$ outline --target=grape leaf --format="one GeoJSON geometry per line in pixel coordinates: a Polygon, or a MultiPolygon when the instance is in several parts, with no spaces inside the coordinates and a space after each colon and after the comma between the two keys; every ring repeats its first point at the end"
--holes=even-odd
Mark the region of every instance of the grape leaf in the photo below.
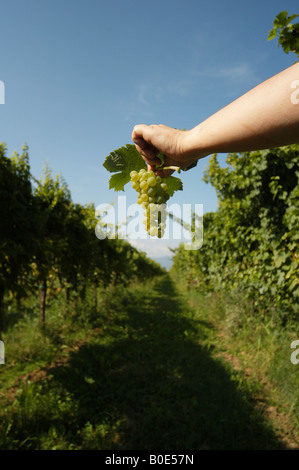
{"type": "Polygon", "coordinates": [[[116,191],[124,191],[124,185],[128,183],[130,179],[127,178],[126,173],[122,172],[120,173],[116,173],[111,176],[109,180],[109,189],[113,189],[116,191]]]}
{"type": "Polygon", "coordinates": [[[166,178],[163,178],[163,180],[167,185],[167,193],[171,196],[173,196],[174,192],[178,190],[183,190],[183,186],[182,182],[179,178],[172,176],[170,176],[166,178]]]}
{"type": "Polygon", "coordinates": [[[164,154],[161,152],[159,152],[157,156],[161,161],[161,167],[163,165],[165,160],[164,159],[164,154]]]}
{"type": "MultiPolygon", "coordinates": [[[[130,172],[134,170],[138,171],[143,168],[147,170],[147,165],[133,144],[127,144],[125,146],[113,151],[107,156],[103,164],[104,168],[111,173],[114,173],[109,180],[109,189],[113,189],[116,191],[124,191],[124,187],[130,180],[130,172]]],[[[184,189],[182,184],[181,179],[171,176],[164,179],[168,187],[167,193],[172,197],[175,191],[184,189]]]]}
{"type": "Polygon", "coordinates": [[[115,191],[119,191],[124,190],[124,185],[130,181],[130,172],[133,170],[139,171],[142,167],[146,169],[146,165],[139,153],[134,145],[127,144],[127,145],[111,152],[106,158],[103,164],[103,166],[110,172],[116,173],[109,179],[109,189],[114,189],[115,191]]]}
{"type": "Polygon", "coordinates": [[[122,155],[121,152],[114,151],[109,154],[109,155],[106,159],[103,165],[109,172],[121,171],[126,167],[126,163],[125,160],[122,155]]]}

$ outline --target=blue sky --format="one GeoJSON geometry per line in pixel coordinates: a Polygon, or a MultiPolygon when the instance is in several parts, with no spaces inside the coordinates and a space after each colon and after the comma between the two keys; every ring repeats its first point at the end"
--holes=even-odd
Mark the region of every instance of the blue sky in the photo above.
{"type": "MultiPolygon", "coordinates": [[[[286,9],[290,14],[298,13],[298,0],[253,0],[249,2],[212,0],[154,0],[148,1],[138,0],[11,0],[7,2],[2,0],[0,4],[1,12],[0,47],[1,52],[0,79],[5,85],[5,104],[0,105],[0,141],[6,142],[9,156],[14,150],[20,151],[23,144],[28,143],[32,173],[36,177],[40,177],[46,161],[55,174],[60,173],[65,178],[75,202],[100,204],[112,202],[118,194],[108,189],[109,174],[102,166],[105,157],[114,149],[131,142],[132,129],[136,123],[160,123],[179,128],[191,128],[257,84],[292,64],[296,57],[285,54],[277,45],[277,41],[266,41],[276,13],[286,9]]],[[[213,211],[218,206],[214,189],[202,181],[203,171],[208,162],[208,158],[200,161],[195,170],[181,174],[185,190],[174,196],[173,203],[203,204],[204,212],[213,211]]],[[[144,242],[140,246],[154,256],[166,253],[161,240],[160,245],[144,242]]],[[[136,202],[136,195],[129,187],[126,191],[128,204],[136,202]]],[[[226,155],[219,155],[219,159],[224,163],[226,155]]]]}

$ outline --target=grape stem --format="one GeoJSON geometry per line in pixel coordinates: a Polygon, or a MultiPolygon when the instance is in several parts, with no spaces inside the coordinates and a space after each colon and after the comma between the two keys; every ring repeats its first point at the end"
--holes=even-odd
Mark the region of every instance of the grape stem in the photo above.
{"type": "Polygon", "coordinates": [[[165,170],[173,170],[178,172],[179,174],[180,172],[180,167],[175,166],[171,166],[163,167],[164,161],[164,157],[165,159],[163,152],[159,152],[157,156],[161,161],[161,165],[160,164],[157,168],[158,170],[161,166],[164,171],[165,170]]]}
{"type": "Polygon", "coordinates": [[[180,167],[174,166],[169,166],[161,168],[164,170],[173,170],[178,172],[179,173],[180,173],[181,169],[180,167]]]}

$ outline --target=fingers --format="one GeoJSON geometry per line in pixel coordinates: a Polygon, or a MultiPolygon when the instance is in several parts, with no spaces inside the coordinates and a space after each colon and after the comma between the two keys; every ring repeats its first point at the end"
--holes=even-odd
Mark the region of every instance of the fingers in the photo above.
{"type": "Polygon", "coordinates": [[[154,147],[151,145],[151,141],[148,135],[147,128],[149,126],[143,125],[136,125],[133,130],[132,135],[132,139],[135,144],[137,149],[140,153],[145,152],[146,152],[150,155],[153,151],[154,147]]]}
{"type": "Polygon", "coordinates": [[[159,169],[154,170],[156,175],[161,177],[164,178],[165,178],[173,174],[174,172],[174,170],[163,170],[163,168],[159,169]]]}
{"type": "Polygon", "coordinates": [[[135,125],[133,129],[132,136],[132,140],[136,143],[144,141],[147,142],[152,142],[150,141],[149,132],[149,126],[142,124],[138,125],[135,125]],[[146,139],[145,137],[146,135],[146,139]]]}
{"type": "Polygon", "coordinates": [[[148,171],[155,171],[156,167],[156,165],[147,164],[149,165],[147,165],[148,167],[148,171]]]}
{"type": "Polygon", "coordinates": [[[136,125],[133,130],[132,135],[132,139],[135,144],[136,148],[143,158],[147,164],[154,166],[160,164],[160,160],[157,157],[158,150],[152,145],[151,140],[151,134],[152,134],[150,126],[142,125],[136,125]]]}
{"type": "MultiPolygon", "coordinates": [[[[153,125],[149,126],[142,124],[135,126],[132,133],[132,139],[135,144],[137,150],[148,166],[148,169],[154,171],[156,175],[158,175],[164,178],[171,175],[174,171],[172,170],[165,170],[162,168],[155,168],[161,165],[161,160],[157,156],[158,152],[165,150],[162,147],[153,145],[153,141],[161,143],[163,139],[161,139],[161,134],[165,140],[165,131],[169,130],[168,126],[160,125],[153,125]]],[[[176,165],[176,162],[171,160],[167,156],[167,163],[171,164],[176,165]]]]}

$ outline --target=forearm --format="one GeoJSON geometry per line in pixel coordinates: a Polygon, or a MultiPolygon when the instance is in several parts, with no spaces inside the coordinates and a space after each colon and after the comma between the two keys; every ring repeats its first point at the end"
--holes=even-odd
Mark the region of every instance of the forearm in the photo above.
{"type": "Polygon", "coordinates": [[[214,153],[238,152],[271,148],[299,142],[299,103],[297,104],[299,93],[296,94],[297,100],[293,98],[296,91],[293,84],[299,84],[299,63],[298,63],[260,84],[189,131],[186,141],[186,152],[194,157],[214,153]]]}

